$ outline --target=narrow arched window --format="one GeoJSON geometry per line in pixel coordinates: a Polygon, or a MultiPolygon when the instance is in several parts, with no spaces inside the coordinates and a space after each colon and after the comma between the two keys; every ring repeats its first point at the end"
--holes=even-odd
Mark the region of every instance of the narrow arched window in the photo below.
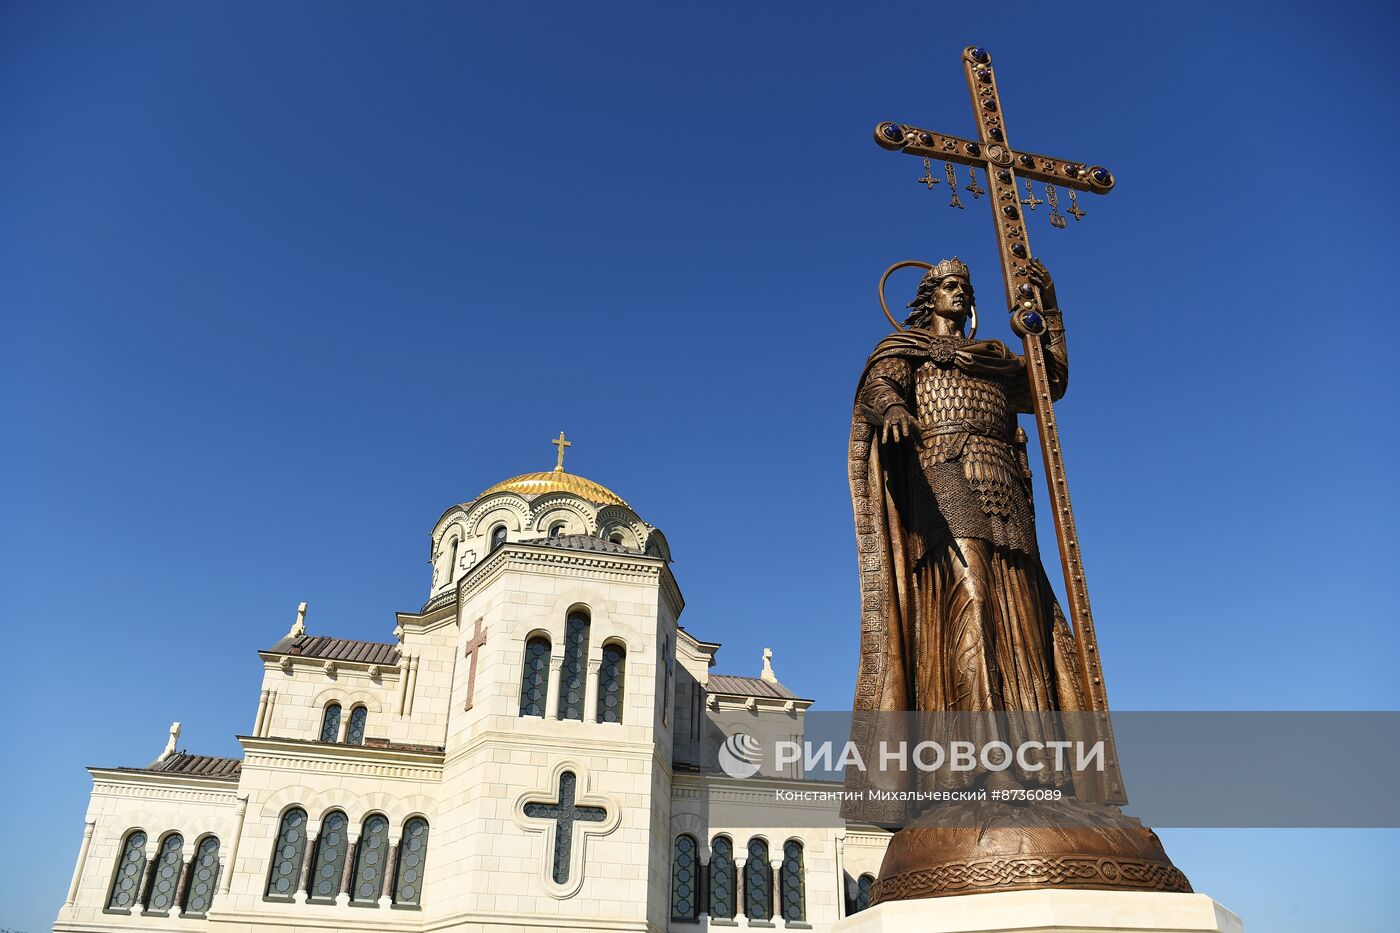
{"type": "Polygon", "coordinates": [[[563,534],[565,526],[564,522],[555,522],[550,527],[548,533],[548,537],[553,538],[557,538],[563,534]]]}
{"type": "Polygon", "coordinates": [[[203,916],[211,906],[219,871],[219,855],[220,843],[217,837],[207,835],[198,843],[191,867],[183,911],[186,916],[203,916]]]}
{"type": "Polygon", "coordinates": [[[558,717],[563,720],[583,720],[586,683],[585,670],[589,636],[590,620],[586,613],[574,612],[569,615],[566,623],[558,705],[558,717]]]}
{"type": "Polygon", "coordinates": [[[697,846],[695,838],[687,834],[676,836],[673,852],[672,875],[672,904],[671,913],[673,921],[694,921],[698,915],[698,879],[697,846]]]}
{"type": "Polygon", "coordinates": [[[599,677],[596,718],[598,722],[611,723],[620,723],[622,719],[626,650],[622,645],[615,643],[604,644],[599,677]]]}
{"type": "Polygon", "coordinates": [[[399,849],[393,902],[398,905],[415,906],[420,905],[425,867],[428,838],[428,822],[420,817],[415,817],[405,823],[399,849]]]}
{"type": "Polygon", "coordinates": [[[174,906],[182,864],[183,837],[177,833],[171,833],[164,838],[160,845],[149,884],[146,906],[146,911],[166,913],[174,906]]]}
{"type": "Polygon", "coordinates": [[[341,707],[339,703],[331,703],[324,708],[320,737],[321,742],[338,742],[341,717],[341,707]]]}
{"type": "Polygon", "coordinates": [[[538,636],[529,640],[526,645],[522,673],[522,685],[520,703],[520,716],[545,717],[551,649],[550,641],[546,637],[538,636]]]}
{"type": "Polygon", "coordinates": [[[138,830],[130,833],[123,842],[109,895],[107,908],[111,910],[128,910],[137,903],[139,892],[138,888],[145,868],[145,848],[147,837],[144,832],[138,830]]]}
{"type": "Polygon", "coordinates": [[[389,822],[383,815],[373,814],[364,821],[356,850],[355,865],[350,899],[356,903],[374,903],[380,896],[388,853],[388,843],[387,838],[389,822]]]}
{"type": "Polygon", "coordinates": [[[735,917],[736,911],[735,892],[737,888],[737,876],[731,839],[724,836],[715,836],[711,842],[711,857],[709,865],[709,913],[712,918],[731,919],[735,917]]]}
{"type": "Polygon", "coordinates": [[[272,855],[266,892],[267,898],[290,901],[297,890],[306,842],[307,814],[301,808],[293,808],[285,813],[280,824],[272,855]]]}
{"type": "Polygon", "coordinates": [[[795,840],[789,840],[784,845],[784,853],[780,873],[780,886],[782,917],[785,921],[798,922],[805,920],[805,876],[802,844],[795,840]]]}
{"type": "Polygon", "coordinates": [[[503,525],[499,525],[492,528],[490,543],[490,549],[493,551],[506,543],[507,537],[507,528],[503,525]]]}
{"type": "Polygon", "coordinates": [[[308,900],[331,903],[339,893],[348,845],[348,818],[342,811],[332,811],[323,818],[316,842],[312,876],[309,882],[308,900]]]}
{"type": "Polygon", "coordinates": [[[870,872],[860,875],[856,885],[856,893],[850,913],[856,913],[870,908],[875,878],[870,872]]]}
{"type": "Polygon", "coordinates": [[[609,538],[610,542],[616,545],[624,545],[624,536],[620,533],[613,533],[609,538]]]}
{"type": "Polygon", "coordinates": [[[748,855],[744,870],[744,913],[750,920],[772,920],[772,870],[769,860],[767,843],[763,839],[755,838],[748,843],[748,855]]]}
{"type": "Polygon", "coordinates": [[[364,745],[367,719],[367,707],[360,705],[352,709],[348,725],[346,743],[352,745],[364,745]]]}

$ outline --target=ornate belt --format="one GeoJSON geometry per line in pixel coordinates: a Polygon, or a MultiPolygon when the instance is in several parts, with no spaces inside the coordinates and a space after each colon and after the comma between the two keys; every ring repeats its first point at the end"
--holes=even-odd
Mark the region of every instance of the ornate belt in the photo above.
{"type": "Polygon", "coordinates": [[[1007,436],[1004,429],[998,429],[984,424],[963,419],[941,420],[930,428],[920,428],[920,437],[929,438],[939,436],[961,434],[969,434],[1001,440],[1009,444],[1013,443],[1013,439],[1007,436]]]}

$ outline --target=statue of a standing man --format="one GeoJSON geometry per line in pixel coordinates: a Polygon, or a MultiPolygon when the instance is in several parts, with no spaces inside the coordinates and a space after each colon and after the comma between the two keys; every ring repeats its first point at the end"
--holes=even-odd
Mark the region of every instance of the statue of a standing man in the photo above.
{"type": "MultiPolygon", "coordinates": [[[[973,291],[967,266],[956,258],[940,262],[924,276],[902,329],[881,341],[869,358],[856,393],[848,461],[860,560],[862,608],[861,656],[855,703],[859,744],[861,713],[920,712],[1062,711],[1085,710],[1072,639],[1040,561],[1034,523],[1031,476],[1017,413],[1033,411],[1024,360],[998,340],[976,340],[973,291]]],[[[1033,261],[1029,278],[1040,291],[1047,328],[1042,344],[1054,398],[1064,394],[1068,376],[1065,335],[1051,277],[1040,261],[1033,261]]],[[[1031,770],[1016,765],[1004,771],[941,773],[933,783],[940,787],[981,784],[994,789],[1064,784],[1068,777],[1051,769],[1031,770]]],[[[882,814],[867,807],[851,814],[899,825],[900,817],[891,809],[882,814]]],[[[1048,739],[1046,721],[1033,736],[995,735],[1014,745],[1018,738],[1048,739]]],[[[1025,729],[1024,717],[1009,717],[997,728],[1013,732],[1025,729]]]]}

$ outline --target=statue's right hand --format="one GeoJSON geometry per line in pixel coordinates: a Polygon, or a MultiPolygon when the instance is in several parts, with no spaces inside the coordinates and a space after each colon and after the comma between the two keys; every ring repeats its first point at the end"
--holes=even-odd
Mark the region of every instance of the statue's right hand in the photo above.
{"type": "Polygon", "coordinates": [[[882,442],[897,441],[913,437],[916,430],[916,422],[905,407],[901,405],[895,405],[887,409],[884,416],[881,438],[882,442]]]}

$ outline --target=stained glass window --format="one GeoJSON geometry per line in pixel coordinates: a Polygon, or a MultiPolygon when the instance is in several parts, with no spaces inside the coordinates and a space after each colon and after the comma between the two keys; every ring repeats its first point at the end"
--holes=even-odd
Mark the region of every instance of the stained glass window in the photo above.
{"type": "Polygon", "coordinates": [[[198,844],[193,862],[185,900],[184,911],[186,915],[204,915],[210,908],[219,871],[219,854],[220,844],[217,837],[207,836],[198,844]]]}
{"type": "Polygon", "coordinates": [[[295,807],[283,816],[275,844],[266,892],[269,898],[291,900],[298,886],[302,861],[306,843],[307,816],[304,810],[295,807]]]}
{"type": "Polygon", "coordinates": [[[402,839],[399,846],[394,903],[401,905],[420,905],[428,840],[428,823],[422,817],[410,819],[404,826],[402,839]]]}
{"type": "Polygon", "coordinates": [[[620,723],[622,719],[622,706],[624,691],[624,682],[626,651],[623,646],[615,643],[609,643],[603,647],[602,661],[599,673],[599,682],[597,704],[597,722],[620,723]]]}
{"type": "Polygon", "coordinates": [[[543,717],[545,713],[547,696],[551,647],[549,640],[543,637],[529,639],[526,646],[522,674],[522,686],[520,704],[520,715],[543,717]]]}
{"type": "Polygon", "coordinates": [[[147,839],[145,832],[136,831],[129,834],[123,844],[107,905],[108,909],[124,910],[129,909],[136,904],[139,894],[138,888],[145,868],[145,859],[144,850],[147,839]]]}
{"type": "Polygon", "coordinates": [[[320,736],[320,742],[334,742],[338,741],[341,716],[341,706],[337,703],[332,703],[325,707],[320,736]]]}
{"type": "Polygon", "coordinates": [[[744,912],[749,919],[768,920],[772,919],[772,871],[768,858],[768,847],[766,841],[756,838],[749,841],[747,861],[744,868],[744,912]]]}
{"type": "Polygon", "coordinates": [[[367,817],[363,824],[356,853],[356,861],[350,900],[361,903],[374,902],[379,898],[388,856],[388,819],[382,815],[376,814],[367,817]]]}
{"type": "Polygon", "coordinates": [[[559,803],[526,803],[523,808],[525,816],[537,819],[550,819],[556,821],[555,843],[552,868],[552,879],[559,884],[566,884],[569,878],[572,847],[574,841],[573,825],[575,821],[599,822],[606,818],[606,812],[602,807],[588,806],[576,806],[576,775],[570,771],[565,771],[560,774],[559,803]]]}
{"type": "Polygon", "coordinates": [[[697,844],[694,838],[688,835],[679,835],[675,841],[673,854],[672,877],[672,919],[680,921],[694,921],[698,915],[698,877],[697,844]]]}
{"type": "Polygon", "coordinates": [[[803,860],[803,848],[800,842],[790,839],[784,846],[784,855],[780,871],[780,883],[782,914],[784,921],[805,921],[805,876],[803,860]]]}
{"type": "Polygon", "coordinates": [[[146,902],[146,910],[156,912],[168,912],[174,904],[182,865],[182,855],[183,839],[178,833],[172,833],[164,838],[160,845],[153,870],[146,902]]]}
{"type": "Polygon", "coordinates": [[[342,811],[332,811],[323,818],[316,842],[313,872],[309,885],[309,899],[330,902],[339,894],[348,845],[347,831],[348,827],[348,818],[342,811]]]}
{"type": "Polygon", "coordinates": [[[558,703],[558,715],[561,720],[582,720],[586,687],[585,664],[587,652],[590,621],[586,614],[575,613],[570,615],[566,623],[563,662],[560,681],[560,695],[558,703]]]}
{"type": "Polygon", "coordinates": [[[367,719],[367,708],[363,706],[357,706],[352,709],[347,730],[347,743],[351,745],[364,745],[367,719]]]}
{"type": "Polygon", "coordinates": [[[869,908],[875,880],[873,875],[867,873],[862,875],[858,878],[852,913],[859,912],[869,908]]]}
{"type": "Polygon", "coordinates": [[[729,837],[717,836],[711,840],[711,857],[709,865],[709,912],[712,917],[730,919],[734,918],[736,913],[735,894],[737,883],[736,866],[733,857],[733,846],[729,837]]]}

